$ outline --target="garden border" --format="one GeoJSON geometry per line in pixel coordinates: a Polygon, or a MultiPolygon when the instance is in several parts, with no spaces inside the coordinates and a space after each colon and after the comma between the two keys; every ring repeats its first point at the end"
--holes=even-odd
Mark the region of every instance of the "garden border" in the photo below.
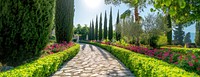
{"type": "Polygon", "coordinates": [[[46,56],[42,58],[40,58],[37,60],[31,62],[17,67],[11,70],[4,72],[0,73],[0,77],[47,77],[51,75],[59,69],[62,64],[66,61],[68,61],[74,57],[78,53],[80,49],[80,45],[79,44],[75,44],[75,46],[69,47],[71,48],[65,50],[61,52],[56,53],[51,55],[46,56]]]}

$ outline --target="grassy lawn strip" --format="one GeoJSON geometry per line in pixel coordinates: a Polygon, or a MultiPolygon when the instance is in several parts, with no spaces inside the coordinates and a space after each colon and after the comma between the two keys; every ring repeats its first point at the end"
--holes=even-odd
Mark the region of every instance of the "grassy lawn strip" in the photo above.
{"type": "Polygon", "coordinates": [[[104,49],[105,49],[116,57],[125,64],[125,66],[129,68],[135,75],[137,77],[199,77],[199,75],[195,73],[188,72],[172,64],[167,64],[169,63],[165,62],[164,61],[149,57],[145,55],[133,52],[129,50],[113,46],[103,44],[95,43],[90,42],[89,44],[92,44],[100,47],[104,49]]]}
{"type": "Polygon", "coordinates": [[[74,45],[76,46],[70,47],[69,49],[62,51],[64,52],[60,52],[50,55],[46,56],[37,60],[33,61],[29,63],[23,64],[25,65],[20,66],[8,71],[0,73],[0,77],[47,77],[51,75],[52,74],[57,71],[57,70],[63,63],[63,62],[67,61],[71,59],[79,52],[80,46],[79,44],[74,45]]]}

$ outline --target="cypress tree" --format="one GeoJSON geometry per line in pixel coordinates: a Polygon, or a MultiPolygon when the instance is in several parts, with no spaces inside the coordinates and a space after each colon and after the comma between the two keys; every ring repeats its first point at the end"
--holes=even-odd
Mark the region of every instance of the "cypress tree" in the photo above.
{"type": "Polygon", "coordinates": [[[180,25],[179,24],[177,28],[175,28],[174,33],[174,41],[176,45],[181,44],[179,45],[183,45],[184,34],[183,27],[180,25]]]}
{"type": "Polygon", "coordinates": [[[41,51],[46,45],[49,41],[50,32],[52,31],[52,28],[54,24],[54,20],[56,0],[0,0],[0,10],[1,8],[0,15],[0,64],[8,66],[17,66],[22,64],[28,60],[36,58],[40,56],[41,55],[41,51]]]}
{"type": "Polygon", "coordinates": [[[93,37],[95,37],[94,32],[94,21],[92,19],[92,40],[96,39],[93,37]]]}
{"type": "Polygon", "coordinates": [[[91,40],[91,21],[90,23],[89,32],[88,37],[89,35],[89,40],[91,40]]]}
{"type": "MultiPolygon", "coordinates": [[[[118,42],[121,38],[121,32],[117,31],[116,32],[116,39],[118,42]]],[[[116,30],[119,30],[117,28],[119,27],[117,27],[119,24],[119,10],[118,10],[116,22],[116,30]]]]}
{"type": "Polygon", "coordinates": [[[191,41],[190,36],[191,38],[190,32],[188,32],[185,37],[184,39],[184,43],[191,43],[191,41]]]}
{"type": "Polygon", "coordinates": [[[200,21],[196,22],[196,29],[195,42],[197,46],[200,46],[200,22],[198,22],[200,21]]]}
{"type": "Polygon", "coordinates": [[[112,18],[112,6],[110,9],[110,13],[109,26],[109,40],[112,41],[113,35],[113,31],[112,18]]]}
{"type": "Polygon", "coordinates": [[[101,42],[102,38],[102,14],[101,12],[100,16],[99,29],[99,39],[101,42]]]}
{"type": "Polygon", "coordinates": [[[107,39],[107,14],[105,10],[105,14],[104,23],[104,39],[107,39]]]}
{"type": "Polygon", "coordinates": [[[58,43],[62,43],[64,41],[68,42],[71,41],[73,34],[73,27],[74,11],[74,0],[56,0],[56,17],[55,15],[56,23],[56,39],[58,43]]]}
{"type": "Polygon", "coordinates": [[[98,16],[96,16],[96,20],[95,31],[95,40],[98,40],[98,16]]]}

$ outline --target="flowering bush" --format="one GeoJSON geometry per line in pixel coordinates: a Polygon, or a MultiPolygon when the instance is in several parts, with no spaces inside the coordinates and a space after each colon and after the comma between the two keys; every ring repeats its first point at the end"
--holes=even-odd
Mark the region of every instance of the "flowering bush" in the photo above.
{"type": "MultiPolygon", "coordinates": [[[[170,49],[163,48],[159,49],[150,49],[143,47],[135,46],[128,44],[130,45],[126,45],[126,46],[115,43],[113,44],[112,42],[111,45],[112,45],[123,48],[130,50],[134,52],[141,53],[139,54],[144,54],[150,56],[164,61],[170,63],[175,64],[175,65],[184,69],[188,71],[194,72],[198,74],[200,74],[200,55],[197,53],[193,53],[189,51],[184,51],[188,53],[185,53],[181,52],[173,51],[170,49]]],[[[105,44],[107,43],[102,43],[105,44]]]]}
{"type": "Polygon", "coordinates": [[[44,51],[49,53],[50,54],[51,54],[61,51],[68,49],[70,47],[74,46],[74,43],[72,42],[67,43],[64,41],[65,42],[58,44],[59,43],[52,44],[54,45],[49,45],[45,47],[44,51]]]}

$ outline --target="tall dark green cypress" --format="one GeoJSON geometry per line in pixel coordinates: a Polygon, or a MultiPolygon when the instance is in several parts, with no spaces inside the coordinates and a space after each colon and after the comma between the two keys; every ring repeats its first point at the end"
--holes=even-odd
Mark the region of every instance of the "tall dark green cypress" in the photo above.
{"type": "Polygon", "coordinates": [[[110,9],[110,13],[109,26],[109,40],[112,41],[113,35],[113,31],[112,18],[112,6],[110,9]]]}
{"type": "Polygon", "coordinates": [[[98,40],[98,16],[96,16],[96,20],[95,31],[95,40],[98,40]]]}
{"type": "Polygon", "coordinates": [[[101,42],[102,38],[102,14],[101,12],[100,16],[99,29],[99,39],[101,42]]]}
{"type": "Polygon", "coordinates": [[[24,63],[28,60],[36,58],[40,56],[41,54],[41,50],[49,43],[49,39],[50,33],[54,24],[54,20],[55,10],[56,0],[0,0],[0,50],[0,68],[2,63],[2,65],[11,66],[15,66],[13,67],[20,65],[24,63]]]}
{"type": "Polygon", "coordinates": [[[91,40],[91,23],[90,21],[89,33],[89,34],[88,37],[89,35],[89,40],[91,40]]]}
{"type": "MultiPolygon", "coordinates": [[[[116,39],[118,42],[121,38],[121,32],[116,31],[116,39]]],[[[116,22],[116,30],[118,30],[117,27],[118,29],[117,25],[119,25],[119,19],[120,21],[119,16],[119,10],[118,10],[116,22]]]]}
{"type": "Polygon", "coordinates": [[[94,40],[95,39],[94,36],[95,38],[94,31],[94,21],[92,19],[92,39],[90,40],[94,40]]]}
{"type": "MultiPolygon", "coordinates": [[[[172,43],[172,30],[171,30],[167,32],[167,41],[170,46],[172,43]]],[[[169,13],[167,16],[167,20],[168,24],[167,24],[169,29],[173,28],[172,27],[171,21],[171,17],[169,13]]]]}
{"type": "Polygon", "coordinates": [[[107,39],[107,14],[105,10],[105,14],[104,23],[104,39],[107,39]]]}
{"type": "Polygon", "coordinates": [[[55,17],[56,21],[56,39],[58,43],[60,43],[64,41],[68,42],[71,41],[73,34],[73,27],[74,11],[74,0],[56,0],[56,13],[55,17]]]}
{"type": "Polygon", "coordinates": [[[196,24],[196,29],[195,42],[197,46],[200,46],[200,21],[197,21],[196,24]]]}

